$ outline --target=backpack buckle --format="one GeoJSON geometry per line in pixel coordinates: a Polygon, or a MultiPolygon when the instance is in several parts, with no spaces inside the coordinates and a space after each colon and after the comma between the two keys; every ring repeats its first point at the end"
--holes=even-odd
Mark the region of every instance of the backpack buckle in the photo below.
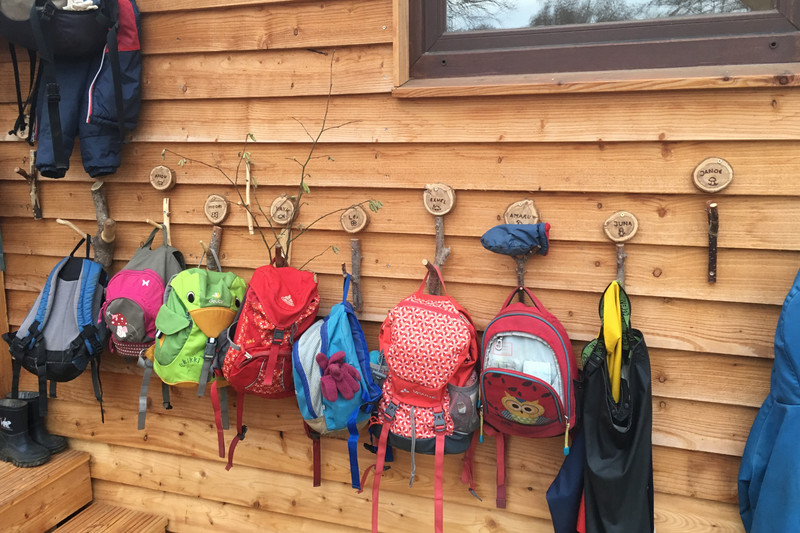
{"type": "Polygon", "coordinates": [[[237,437],[240,441],[245,439],[245,435],[248,429],[246,425],[242,425],[241,427],[241,431],[236,435],[237,437]]]}
{"type": "Polygon", "coordinates": [[[392,421],[395,417],[396,412],[398,405],[391,401],[384,409],[384,419],[387,421],[392,421]]]}
{"type": "Polygon", "coordinates": [[[46,83],[46,89],[47,99],[49,103],[56,103],[60,102],[60,92],[59,87],[57,83],[46,83]]]}
{"type": "Polygon", "coordinates": [[[286,331],[284,330],[275,329],[273,333],[273,337],[272,344],[282,344],[286,331]]]}
{"type": "Polygon", "coordinates": [[[41,20],[46,22],[50,20],[54,15],[56,10],[55,5],[51,2],[45,2],[41,9],[40,16],[41,20]]]}
{"type": "Polygon", "coordinates": [[[446,425],[445,416],[443,411],[434,411],[434,432],[439,433],[446,431],[446,425]]]}

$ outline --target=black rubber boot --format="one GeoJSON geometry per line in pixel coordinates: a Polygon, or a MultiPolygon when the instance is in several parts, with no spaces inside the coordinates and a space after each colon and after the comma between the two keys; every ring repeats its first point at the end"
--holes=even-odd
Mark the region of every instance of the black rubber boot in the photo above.
{"type": "Polygon", "coordinates": [[[24,400],[14,399],[0,399],[0,460],[11,463],[18,467],[32,467],[41,465],[49,459],[51,454],[48,449],[34,442],[30,437],[28,429],[28,405],[24,400]]]}
{"type": "MultiPolygon", "coordinates": [[[[39,405],[39,393],[34,391],[20,391],[18,395],[20,400],[26,401],[28,408],[28,420],[29,434],[34,442],[47,448],[52,455],[67,449],[67,443],[66,438],[49,433],[46,427],[44,417],[40,416],[39,405]]],[[[12,398],[10,392],[6,398],[12,398]]]]}

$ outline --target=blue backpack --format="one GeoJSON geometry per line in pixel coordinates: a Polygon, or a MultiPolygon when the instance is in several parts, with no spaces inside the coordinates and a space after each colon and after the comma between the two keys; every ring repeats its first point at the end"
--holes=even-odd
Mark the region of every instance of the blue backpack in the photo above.
{"type": "Polygon", "coordinates": [[[9,345],[13,367],[12,398],[18,398],[20,370],[24,368],[38,377],[41,416],[47,415],[47,382],[50,381],[50,397],[56,397],[56,382],[72,381],[90,365],[95,396],[100,403],[102,419],[102,390],[99,377],[100,358],[107,336],[107,329],[101,324],[97,324],[96,319],[104,299],[108,276],[100,264],[89,259],[90,240],[82,239],[68,257],[63,258],[51,271],[41,292],[17,332],[3,333],[3,338],[9,345]],[[75,258],[74,254],[86,240],[86,258],[75,258]]]}
{"type": "Polygon", "coordinates": [[[335,304],[327,317],[312,324],[293,345],[292,357],[295,391],[299,407],[305,422],[307,435],[313,440],[314,474],[314,486],[320,486],[320,435],[348,437],[352,487],[360,489],[359,471],[357,456],[357,444],[360,428],[366,425],[382,392],[372,379],[369,355],[364,334],[352,306],[347,300],[350,278],[349,273],[345,278],[342,302],[335,304]]]}

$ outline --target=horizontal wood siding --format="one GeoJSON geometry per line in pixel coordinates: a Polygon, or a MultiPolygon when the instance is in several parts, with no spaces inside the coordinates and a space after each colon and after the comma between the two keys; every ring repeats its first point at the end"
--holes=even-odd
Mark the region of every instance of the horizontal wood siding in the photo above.
{"type": "MultiPolygon", "coordinates": [[[[640,220],[639,232],[626,246],[626,288],[632,300],[633,325],[645,333],[652,364],[654,468],[658,533],[741,532],[735,479],[750,426],[769,388],[774,331],[782,302],[800,264],[800,126],[800,93],[793,87],[420,98],[393,98],[392,0],[216,0],[192,1],[141,0],[144,59],[144,99],[140,124],[123,150],[123,166],[105,185],[110,214],[119,223],[112,272],[122,267],[150,231],[145,218],[160,220],[163,195],[148,184],[151,168],[164,163],[175,170],[178,185],[169,192],[173,242],[195,264],[212,230],[201,209],[209,193],[222,194],[234,205],[240,200],[225,176],[236,179],[237,153],[248,150],[261,204],[297,189],[301,160],[308,156],[329,104],[326,126],[308,169],[311,193],[305,196],[298,223],[306,226],[324,214],[372,198],[384,203],[361,234],[364,308],[361,315],[370,348],[377,348],[378,327],[389,309],[420,285],[423,258],[434,259],[434,222],[421,203],[422,190],[427,183],[444,182],[456,189],[456,207],[445,219],[445,244],[453,250],[443,269],[449,291],[470,311],[479,329],[485,328],[516,281],[514,260],[483,250],[479,239],[514,201],[530,197],[551,227],[550,254],[530,259],[525,281],[567,328],[577,354],[598,333],[598,298],[616,274],[616,250],[602,232],[602,221],[619,209],[631,210],[640,220]],[[727,159],[736,173],[731,186],[716,195],[702,193],[692,185],[691,173],[699,162],[710,156],[727,159]],[[718,283],[707,283],[707,201],[720,204],[718,283]],[[200,160],[221,170],[195,163],[178,164],[182,157],[200,160]]],[[[47,423],[52,431],[68,436],[72,447],[91,453],[94,499],[166,513],[170,531],[369,531],[372,491],[358,494],[349,487],[346,443],[331,438],[323,441],[322,488],[311,487],[311,449],[293,399],[270,401],[248,396],[244,410],[249,432],[237,449],[235,467],[227,473],[218,454],[210,402],[186,390],[175,390],[172,410],[162,410],[157,379],[152,379],[146,431],[135,430],[141,368],[108,354],[103,361],[105,424],[101,423],[88,374],[59,386],[47,423]]],[[[29,147],[4,133],[0,149],[0,221],[6,261],[5,296],[11,328],[20,325],[54,263],[72,249],[78,236],[54,222],[65,217],[92,234],[95,230],[94,208],[77,149],[65,179],[40,183],[43,220],[34,222],[26,184],[12,169],[28,167],[29,147]]],[[[460,484],[460,460],[452,456],[445,461],[444,519],[448,531],[552,531],[544,494],[562,462],[561,439],[508,439],[508,508],[494,508],[494,441],[477,450],[475,470],[480,502],[460,484]]],[[[427,531],[433,528],[433,460],[417,456],[417,481],[409,488],[409,456],[401,451],[381,484],[380,525],[387,531],[427,531]]],[[[323,314],[341,297],[341,263],[350,264],[350,235],[342,230],[337,215],[319,221],[293,245],[292,263],[318,272],[323,314]]],[[[268,257],[259,236],[248,235],[245,213],[235,205],[223,226],[221,264],[247,279],[268,257]]],[[[0,123],[10,127],[17,113],[10,56],[0,51],[0,123]]],[[[361,449],[362,470],[375,457],[361,449]]],[[[25,374],[22,386],[34,388],[33,377],[25,374]]]]}

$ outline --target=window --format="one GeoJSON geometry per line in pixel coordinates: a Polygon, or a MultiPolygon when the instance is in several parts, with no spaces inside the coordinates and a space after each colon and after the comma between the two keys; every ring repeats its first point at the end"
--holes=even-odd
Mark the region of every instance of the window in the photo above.
{"type": "MultiPolygon", "coordinates": [[[[469,29],[493,26],[494,16],[487,12],[486,21],[460,18],[456,10],[460,4],[479,4],[488,0],[408,0],[409,33],[409,76],[414,79],[474,76],[663,68],[696,66],[788,63],[800,61],[800,0],[774,0],[774,5],[745,0],[735,8],[709,9],[698,15],[685,15],[678,11],[646,15],[657,18],[636,19],[637,15],[624,14],[624,2],[604,2],[615,6],[619,21],[559,25],[552,6],[578,4],[581,0],[541,0],[540,15],[546,15],[550,5],[550,16],[539,17],[540,25],[511,29],[469,29]],[[448,31],[448,4],[450,4],[450,28],[455,31],[448,31]]],[[[510,0],[501,0],[506,3],[515,4],[510,0]]]]}

